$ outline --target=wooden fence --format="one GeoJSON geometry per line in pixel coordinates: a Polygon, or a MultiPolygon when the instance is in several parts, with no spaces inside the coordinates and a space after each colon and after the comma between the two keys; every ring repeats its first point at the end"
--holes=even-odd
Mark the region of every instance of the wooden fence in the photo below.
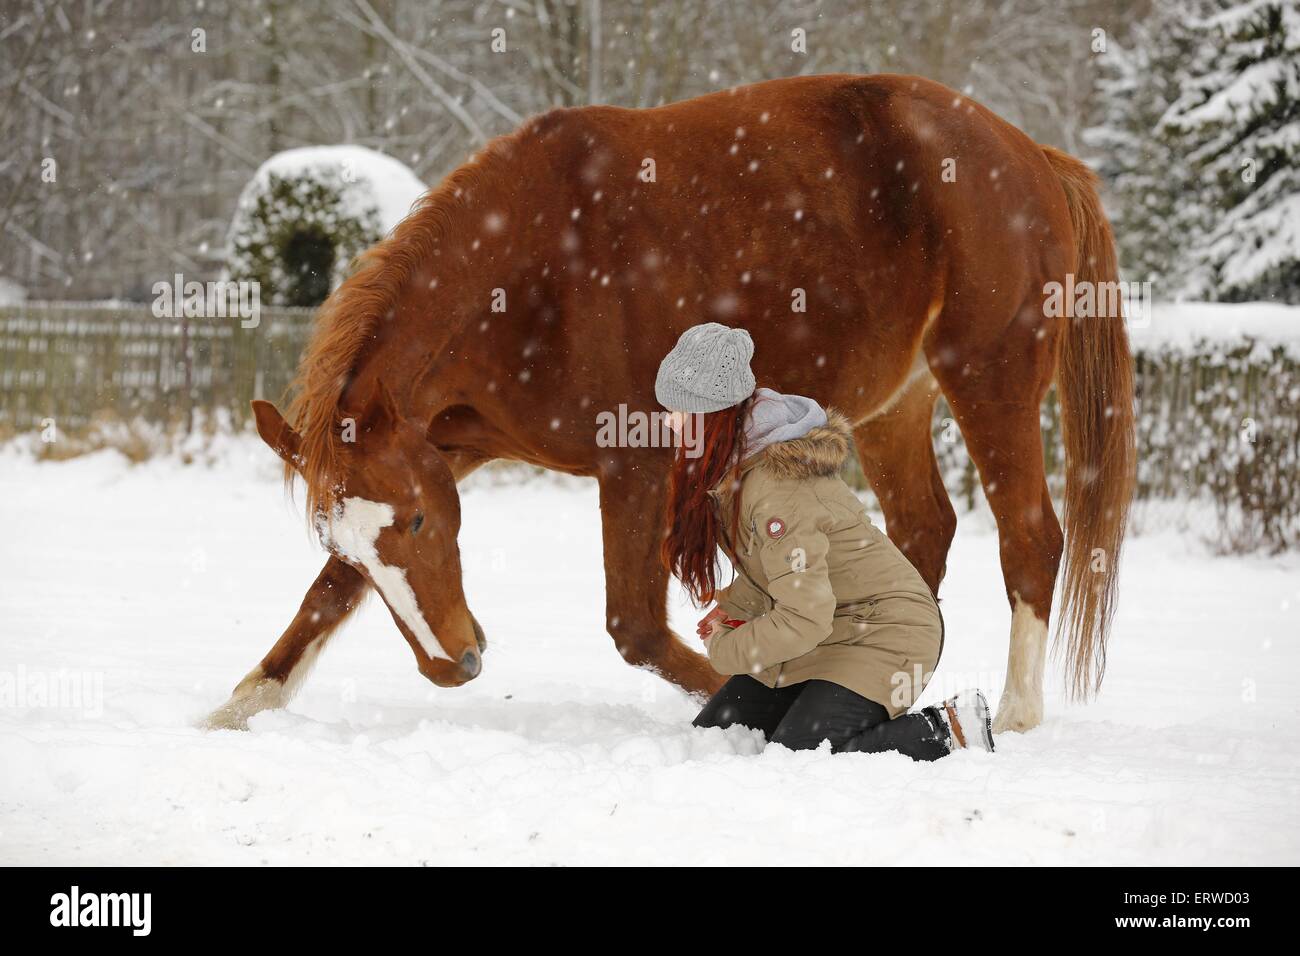
{"type": "MultiPolygon", "coordinates": [[[[172,427],[190,422],[195,409],[242,426],[252,397],[279,398],[285,391],[311,326],[311,309],[266,309],[256,328],[243,328],[238,318],[176,320],[154,317],[148,305],[32,303],[0,308],[0,427],[9,432],[39,428],[49,418],[63,431],[75,430],[100,416],[172,427]]],[[[1144,346],[1135,352],[1138,409],[1139,499],[1210,498],[1223,511],[1249,512],[1269,524],[1273,543],[1293,543],[1300,534],[1300,358],[1295,347],[1239,338],[1144,346]]],[[[935,411],[935,446],[946,484],[957,503],[972,506],[979,493],[979,480],[943,401],[935,411]]],[[[1054,394],[1049,394],[1041,413],[1047,471],[1054,494],[1061,489],[1060,426],[1054,394]]],[[[855,460],[847,476],[862,488],[862,477],[855,460]]]]}
{"type": "Polygon", "coordinates": [[[130,304],[28,303],[0,308],[0,422],[17,431],[39,427],[44,419],[54,419],[62,429],[78,429],[103,413],[167,426],[189,421],[193,409],[226,409],[237,424],[247,417],[250,398],[279,397],[290,381],[311,322],[312,309],[263,309],[256,328],[243,328],[238,318],[155,318],[149,306],[130,304]]]}

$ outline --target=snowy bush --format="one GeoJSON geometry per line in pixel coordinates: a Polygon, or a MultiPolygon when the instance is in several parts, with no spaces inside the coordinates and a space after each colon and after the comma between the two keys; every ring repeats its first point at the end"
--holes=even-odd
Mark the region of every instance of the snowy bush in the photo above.
{"type": "Polygon", "coordinates": [[[391,158],[360,147],[342,146],[291,150],[277,155],[262,166],[242,193],[228,237],[227,269],[231,279],[259,281],[263,303],[281,306],[317,306],[343,279],[353,258],[377,241],[401,219],[426,188],[409,169],[391,158]]]}
{"type": "Polygon", "coordinates": [[[345,275],[346,264],[380,238],[376,213],[370,209],[359,218],[344,214],[340,188],[311,176],[284,178],[272,173],[265,191],[260,191],[246,217],[247,227],[232,235],[228,268],[233,279],[259,281],[264,299],[274,305],[309,306],[320,304],[345,275]]]}

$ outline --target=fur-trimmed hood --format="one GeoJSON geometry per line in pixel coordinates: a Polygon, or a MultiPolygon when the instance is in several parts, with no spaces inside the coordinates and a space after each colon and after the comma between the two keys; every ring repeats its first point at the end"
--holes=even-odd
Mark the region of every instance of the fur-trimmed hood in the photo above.
{"type": "Polygon", "coordinates": [[[851,425],[842,414],[831,408],[826,408],[827,422],[799,438],[775,443],[768,446],[744,464],[745,470],[759,463],[775,477],[782,479],[804,479],[836,475],[848,458],[852,434],[851,425]]]}

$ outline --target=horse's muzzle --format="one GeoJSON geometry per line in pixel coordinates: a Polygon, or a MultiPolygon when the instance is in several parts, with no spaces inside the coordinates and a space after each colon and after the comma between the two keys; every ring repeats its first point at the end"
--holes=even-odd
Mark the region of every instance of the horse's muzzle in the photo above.
{"type": "Polygon", "coordinates": [[[482,666],[482,660],[479,651],[475,649],[469,649],[461,656],[459,664],[465,680],[470,680],[477,676],[481,672],[482,666]]]}

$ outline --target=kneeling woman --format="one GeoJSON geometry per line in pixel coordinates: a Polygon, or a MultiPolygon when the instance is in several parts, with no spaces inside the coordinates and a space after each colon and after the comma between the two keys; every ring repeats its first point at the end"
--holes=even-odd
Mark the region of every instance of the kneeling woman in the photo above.
{"type": "Polygon", "coordinates": [[[695,726],[744,725],[791,749],[810,749],[829,739],[833,751],[898,751],[918,760],[934,760],[958,748],[993,749],[987,704],[979,691],[966,691],[939,704],[908,713],[937,664],[943,647],[943,626],[936,600],[920,575],[888,538],[873,526],[860,500],[837,475],[849,453],[850,427],[845,418],[807,398],[756,387],[750,367],[754,344],[746,331],[711,323],[687,329],[660,367],[655,391],[683,438],[674,460],[663,560],[700,606],[719,603],[699,624],[712,666],[731,677],[695,719],[695,726]],[[716,548],[725,551],[737,573],[729,587],[718,588],[716,548]]]}

